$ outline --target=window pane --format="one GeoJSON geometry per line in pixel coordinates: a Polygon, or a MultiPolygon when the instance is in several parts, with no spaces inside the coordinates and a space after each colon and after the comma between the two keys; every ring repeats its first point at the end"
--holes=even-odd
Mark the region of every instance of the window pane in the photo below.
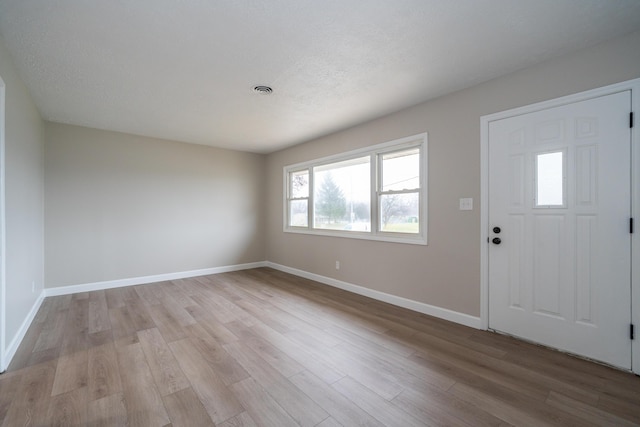
{"type": "Polygon", "coordinates": [[[309,196],[309,175],[308,170],[290,172],[290,185],[291,190],[290,198],[305,198],[309,196]]]}
{"type": "Polygon", "coordinates": [[[553,153],[538,154],[536,157],[536,206],[563,206],[564,173],[563,168],[563,152],[555,152],[553,153]]]}
{"type": "Polygon", "coordinates": [[[359,158],[320,166],[313,168],[314,178],[314,228],[353,231],[370,231],[370,200],[371,196],[370,189],[370,157],[359,158]]]}
{"type": "Polygon", "coordinates": [[[390,153],[382,155],[382,192],[417,189],[421,186],[419,177],[420,169],[420,151],[418,147],[413,149],[390,153]]]}
{"type": "Polygon", "coordinates": [[[391,194],[382,195],[380,199],[380,230],[386,232],[409,233],[419,233],[419,193],[391,194]]]}
{"type": "Polygon", "coordinates": [[[293,200],[289,202],[289,225],[297,227],[308,227],[308,200],[293,200]]]}

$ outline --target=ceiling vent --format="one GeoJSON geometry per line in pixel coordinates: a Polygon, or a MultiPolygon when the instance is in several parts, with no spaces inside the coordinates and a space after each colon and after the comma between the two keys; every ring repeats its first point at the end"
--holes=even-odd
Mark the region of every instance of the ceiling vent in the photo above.
{"type": "Polygon", "coordinates": [[[273,91],[274,90],[270,87],[262,85],[258,85],[253,88],[254,92],[265,95],[271,94],[273,91]]]}

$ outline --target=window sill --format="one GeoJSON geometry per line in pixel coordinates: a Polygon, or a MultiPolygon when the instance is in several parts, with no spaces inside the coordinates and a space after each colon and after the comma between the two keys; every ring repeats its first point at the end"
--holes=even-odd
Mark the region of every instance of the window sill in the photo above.
{"type": "Polygon", "coordinates": [[[374,234],[366,232],[354,232],[356,231],[347,232],[326,230],[286,227],[282,230],[286,233],[300,234],[353,239],[387,242],[405,244],[420,245],[427,246],[427,239],[420,235],[407,235],[392,233],[384,233],[374,234]]]}

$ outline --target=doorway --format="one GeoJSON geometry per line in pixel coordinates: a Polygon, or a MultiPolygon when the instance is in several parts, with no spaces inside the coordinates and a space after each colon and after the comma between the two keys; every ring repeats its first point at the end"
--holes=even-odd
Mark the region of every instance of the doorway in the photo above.
{"type": "Polygon", "coordinates": [[[634,212],[634,177],[639,168],[629,123],[636,81],[492,115],[482,118],[483,134],[483,323],[488,328],[629,370],[639,367],[633,363],[633,343],[631,333],[633,318],[632,290],[636,272],[632,272],[634,236],[630,228],[634,212]]]}

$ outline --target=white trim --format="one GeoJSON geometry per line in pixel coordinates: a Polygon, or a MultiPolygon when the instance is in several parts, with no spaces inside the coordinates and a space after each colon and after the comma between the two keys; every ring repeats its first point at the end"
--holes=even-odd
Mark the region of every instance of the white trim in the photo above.
{"type": "Polygon", "coordinates": [[[8,352],[6,349],[6,233],[5,200],[5,101],[6,87],[4,82],[0,76],[0,373],[4,371],[9,363],[8,352]]]}
{"type": "Polygon", "coordinates": [[[640,78],[582,92],[524,106],[487,115],[481,117],[481,123],[484,121],[489,122],[531,113],[588,100],[630,90],[636,89],[640,82],[640,78]]]}
{"type": "MultiPolygon", "coordinates": [[[[625,91],[631,91],[632,97],[632,110],[635,114],[635,125],[631,131],[632,143],[632,215],[635,219],[636,225],[636,230],[632,237],[632,266],[640,266],[640,211],[640,134],[637,130],[640,124],[640,79],[635,79],[558,98],[480,117],[481,131],[481,281],[481,329],[487,329],[489,325],[489,282],[488,253],[489,245],[488,241],[490,224],[489,225],[488,186],[489,166],[488,162],[489,148],[489,126],[490,122],[583,101],[625,91]]],[[[636,326],[636,330],[640,330],[640,268],[632,269],[632,284],[631,319],[636,326]]],[[[632,371],[640,375],[640,338],[636,337],[632,344],[632,371]]]]}
{"type": "Polygon", "coordinates": [[[481,288],[480,301],[481,305],[480,309],[481,327],[483,330],[487,330],[489,325],[489,270],[488,266],[489,260],[488,254],[489,244],[489,217],[488,194],[488,178],[489,174],[488,161],[489,152],[488,148],[489,130],[489,121],[486,116],[481,116],[481,153],[480,157],[481,169],[481,178],[480,176],[481,192],[480,198],[481,234],[480,238],[481,246],[481,256],[480,261],[481,273],[480,282],[481,288]]]}
{"type": "Polygon", "coordinates": [[[218,267],[203,269],[179,272],[114,280],[50,288],[45,289],[46,297],[65,295],[82,292],[86,292],[130,286],[180,279],[208,275],[264,267],[268,264],[264,262],[258,262],[218,267]]]}
{"type": "Polygon", "coordinates": [[[421,133],[374,145],[331,155],[294,164],[288,165],[283,168],[285,170],[293,171],[335,162],[339,161],[343,161],[367,155],[389,152],[420,145],[426,141],[428,136],[427,132],[421,133]]]}
{"type": "Polygon", "coordinates": [[[14,356],[26,334],[43,302],[45,297],[65,295],[76,293],[130,286],[185,278],[243,270],[264,267],[268,264],[264,261],[258,262],[226,266],[180,272],[140,277],[107,281],[45,289],[42,291],[30,312],[23,322],[18,332],[12,341],[4,356],[7,365],[0,366],[0,372],[4,372],[14,356]]]}
{"type": "MultiPolygon", "coordinates": [[[[264,267],[268,267],[325,284],[384,302],[477,329],[481,329],[481,319],[477,317],[393,295],[297,269],[267,261],[258,262],[227,266],[180,272],[108,281],[44,289],[14,338],[6,354],[7,366],[15,354],[35,317],[45,297],[65,295],[81,292],[100,290],[194,277],[264,267]]],[[[0,372],[7,368],[4,366],[0,372]]]]}
{"type": "Polygon", "coordinates": [[[22,323],[7,349],[5,356],[6,365],[1,367],[0,372],[4,372],[9,365],[14,356],[39,310],[45,298],[45,293],[43,289],[27,316],[22,323]]]}
{"type": "Polygon", "coordinates": [[[297,269],[267,261],[266,266],[281,271],[318,282],[377,300],[418,312],[477,329],[481,329],[481,319],[470,315],[439,307],[374,290],[357,285],[320,275],[297,269]]]}
{"type": "Polygon", "coordinates": [[[419,245],[426,246],[427,244],[426,238],[406,237],[394,237],[393,233],[385,233],[390,235],[371,234],[364,232],[351,231],[347,232],[343,232],[338,230],[316,229],[306,229],[290,227],[283,231],[286,233],[299,234],[344,238],[375,241],[419,245]]]}
{"type": "Polygon", "coordinates": [[[640,376],[640,259],[640,130],[640,78],[632,81],[628,82],[629,86],[634,87],[631,91],[632,103],[631,107],[634,114],[634,126],[631,130],[631,157],[632,161],[631,176],[632,181],[631,185],[632,197],[631,214],[636,226],[631,238],[632,240],[632,278],[631,318],[634,325],[635,325],[636,335],[635,339],[632,343],[632,371],[640,376]]]}

